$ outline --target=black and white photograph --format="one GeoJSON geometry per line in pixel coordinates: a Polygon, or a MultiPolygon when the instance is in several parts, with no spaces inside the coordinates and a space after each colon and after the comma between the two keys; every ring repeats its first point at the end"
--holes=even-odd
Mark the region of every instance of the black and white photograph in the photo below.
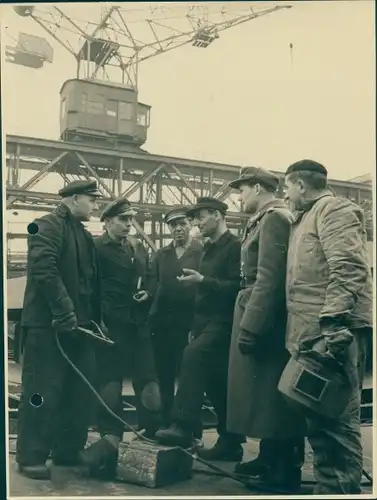
{"type": "Polygon", "coordinates": [[[377,497],[374,483],[376,428],[374,421],[376,378],[374,240],[376,147],[375,2],[371,0],[140,2],[108,2],[4,3],[0,4],[3,238],[5,498],[128,498],[377,497]]]}

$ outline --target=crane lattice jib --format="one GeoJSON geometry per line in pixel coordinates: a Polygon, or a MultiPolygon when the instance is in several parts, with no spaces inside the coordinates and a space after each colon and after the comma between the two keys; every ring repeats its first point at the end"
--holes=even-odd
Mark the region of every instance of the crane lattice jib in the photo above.
{"type": "Polygon", "coordinates": [[[239,3],[226,4],[190,5],[185,4],[172,6],[162,5],[134,9],[115,6],[101,6],[101,17],[98,22],[76,19],[77,13],[73,7],[64,6],[64,10],[55,6],[18,6],[13,8],[20,16],[29,17],[41,27],[77,60],[77,78],[102,78],[113,81],[119,81],[121,75],[121,82],[136,89],[138,85],[138,68],[140,63],[188,44],[196,48],[207,48],[218,38],[221,32],[266,15],[292,7],[288,5],[272,5],[268,2],[239,3]],[[67,11],[72,10],[72,15],[67,11]]]}

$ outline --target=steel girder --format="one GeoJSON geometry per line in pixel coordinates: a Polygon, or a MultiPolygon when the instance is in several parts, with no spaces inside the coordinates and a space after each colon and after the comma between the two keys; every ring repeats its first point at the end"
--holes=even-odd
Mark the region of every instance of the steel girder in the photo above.
{"type": "MultiPolygon", "coordinates": [[[[114,150],[72,143],[16,136],[8,136],[6,142],[7,164],[7,209],[20,210],[50,210],[58,203],[59,197],[51,193],[34,192],[34,188],[41,180],[53,173],[61,175],[63,185],[76,178],[95,178],[104,196],[101,203],[105,203],[118,196],[130,197],[142,212],[140,218],[135,221],[135,228],[152,249],[156,247],[149,235],[144,232],[142,225],[143,214],[148,214],[152,216],[151,234],[162,244],[166,236],[162,229],[162,214],[168,210],[171,205],[181,204],[185,205],[194,203],[198,196],[213,196],[228,203],[230,210],[229,219],[234,228],[246,217],[238,213],[240,207],[227,183],[236,177],[240,167],[229,165],[150,154],[132,147],[125,150],[114,150]],[[31,170],[38,172],[20,187],[21,174],[31,170]]],[[[372,202],[372,186],[353,182],[337,181],[330,181],[330,186],[339,194],[353,199],[360,204],[372,202]]],[[[282,178],[283,173],[276,173],[282,178]]]]}

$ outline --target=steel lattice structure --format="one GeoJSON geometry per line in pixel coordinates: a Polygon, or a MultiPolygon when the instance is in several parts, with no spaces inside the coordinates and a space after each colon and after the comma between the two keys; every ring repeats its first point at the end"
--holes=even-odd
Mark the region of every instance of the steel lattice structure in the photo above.
{"type": "MultiPolygon", "coordinates": [[[[18,15],[30,18],[36,23],[76,59],[76,77],[89,79],[100,78],[118,81],[137,90],[138,84],[139,63],[188,44],[198,48],[208,48],[224,31],[258,18],[291,7],[285,4],[273,5],[269,2],[247,3],[230,5],[215,3],[206,5],[200,4],[156,4],[137,8],[102,5],[99,22],[77,19],[73,8],[66,5],[63,10],[57,6],[36,5],[32,6],[18,6],[14,8],[18,15]]],[[[12,47],[7,47],[10,55],[8,60],[12,62],[12,47]]]]}
{"type": "MultiPolygon", "coordinates": [[[[52,174],[58,174],[61,179],[61,187],[72,180],[80,178],[89,178],[96,179],[104,196],[100,203],[104,204],[118,196],[125,196],[131,199],[138,208],[139,214],[135,222],[136,230],[151,248],[155,250],[155,243],[160,246],[168,236],[164,231],[162,216],[172,205],[181,204],[185,205],[192,204],[198,196],[213,196],[229,204],[228,222],[231,228],[242,229],[246,215],[241,213],[237,198],[226,184],[238,175],[240,166],[215,163],[143,153],[131,147],[127,150],[108,149],[60,141],[56,141],[9,135],[6,140],[7,171],[6,204],[8,210],[50,211],[59,203],[59,196],[55,193],[38,192],[38,182],[52,174]],[[20,184],[22,171],[37,171],[26,183],[20,184]],[[146,221],[151,221],[151,230],[148,235],[144,227],[146,221]]],[[[372,205],[372,186],[368,184],[335,180],[331,180],[329,184],[336,194],[346,197],[367,208],[372,205]]],[[[282,179],[283,173],[276,172],[282,179]]],[[[282,186],[279,195],[282,196],[282,186]]]]}

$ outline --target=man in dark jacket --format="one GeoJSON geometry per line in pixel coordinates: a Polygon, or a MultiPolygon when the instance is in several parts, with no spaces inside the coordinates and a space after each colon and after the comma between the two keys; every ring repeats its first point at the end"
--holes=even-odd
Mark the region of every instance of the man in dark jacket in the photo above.
{"type": "Polygon", "coordinates": [[[169,245],[158,250],[152,261],[152,272],[151,279],[155,289],[153,302],[149,313],[154,342],[156,365],[160,385],[163,423],[167,428],[170,424],[170,415],[174,398],[175,386],[175,379],[178,374],[183,351],[187,344],[192,323],[196,288],[194,284],[177,280],[178,276],[182,275],[184,268],[198,270],[203,250],[202,245],[190,237],[191,224],[187,216],[187,207],[175,207],[165,215],[164,220],[170,230],[173,240],[169,245]]]}
{"type": "MultiPolygon", "coordinates": [[[[97,355],[99,378],[99,391],[103,399],[113,412],[121,417],[122,413],[122,391],[125,366],[130,365],[140,427],[146,430],[147,437],[152,437],[159,426],[160,395],[155,371],[153,347],[151,336],[147,326],[147,318],[151,298],[146,290],[149,272],[148,256],[142,244],[136,244],[136,239],[129,236],[133,217],[136,213],[126,198],[120,198],[109,204],[102,213],[101,219],[105,224],[106,232],[95,240],[99,263],[101,282],[103,321],[108,330],[108,335],[114,342],[113,346],[98,346],[97,355]]],[[[116,472],[118,448],[125,426],[100,406],[97,421],[101,439],[85,450],[81,455],[83,463],[90,468],[92,475],[104,478],[112,478],[116,472]]]]}
{"type": "Polygon", "coordinates": [[[218,418],[218,430],[219,438],[214,448],[200,452],[204,459],[240,461],[243,454],[241,443],[245,441],[243,437],[226,431],[228,357],[235,298],[239,289],[240,275],[240,243],[237,237],[231,234],[225,223],[226,204],[212,198],[199,198],[198,203],[188,211],[188,216],[196,217],[202,234],[212,239],[206,244],[204,254],[198,271],[183,268],[183,276],[178,280],[196,284],[197,288],[194,319],[191,332],[193,339],[184,350],[179,379],[179,387],[175,400],[172,415],[173,424],[167,429],[158,431],[155,437],[162,443],[185,446],[191,445],[195,428],[200,420],[202,404],[205,392],[213,405],[218,418]]]}
{"type": "Polygon", "coordinates": [[[26,332],[25,349],[22,376],[22,393],[18,417],[17,460],[20,472],[33,479],[49,479],[50,473],[46,461],[51,451],[55,465],[72,465],[78,462],[79,453],[86,443],[90,404],[90,398],[86,387],[61,354],[56,341],[55,331],[59,333],[59,340],[67,355],[87,378],[91,379],[94,357],[90,338],[77,331],[77,326],[92,328],[91,321],[100,321],[99,283],[93,239],[81,222],[86,221],[97,207],[97,199],[100,195],[95,181],[75,181],[59,191],[63,201],[54,212],[38,219],[33,223],[28,240],[28,270],[22,317],[22,324],[26,332]]]}
{"type": "Polygon", "coordinates": [[[237,297],[234,317],[228,378],[228,418],[227,427],[229,431],[242,433],[252,438],[261,439],[258,457],[251,461],[238,464],[235,472],[258,477],[270,485],[293,492],[300,490],[301,478],[301,468],[305,460],[304,449],[305,420],[291,409],[278,390],[278,384],[284,368],[289,358],[289,354],[285,347],[286,306],[285,295],[285,281],[287,254],[291,223],[293,216],[282,200],[276,198],[275,193],[279,184],[278,176],[262,168],[246,167],[241,170],[240,177],[230,183],[230,187],[239,190],[245,211],[250,217],[242,239],[241,252],[242,288],[237,297]]]}

